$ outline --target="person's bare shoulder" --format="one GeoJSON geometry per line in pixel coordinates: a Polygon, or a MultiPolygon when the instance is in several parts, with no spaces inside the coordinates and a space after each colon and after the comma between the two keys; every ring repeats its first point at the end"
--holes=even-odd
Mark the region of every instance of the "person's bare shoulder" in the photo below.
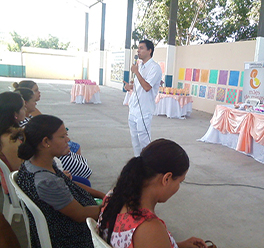
{"type": "Polygon", "coordinates": [[[156,219],[152,219],[144,222],[138,227],[137,228],[133,235],[133,242],[134,248],[144,247],[145,248],[151,247],[160,248],[171,248],[171,245],[169,237],[166,229],[164,225],[160,220],[156,219]]]}

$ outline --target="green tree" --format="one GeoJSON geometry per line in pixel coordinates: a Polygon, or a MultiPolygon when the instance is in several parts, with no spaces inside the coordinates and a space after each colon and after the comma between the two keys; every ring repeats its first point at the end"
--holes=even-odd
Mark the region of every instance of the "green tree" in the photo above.
{"type": "Polygon", "coordinates": [[[33,44],[34,47],[45,48],[57,49],[62,50],[67,50],[67,49],[69,46],[70,42],[66,43],[59,42],[59,39],[56,37],[51,35],[50,34],[48,39],[44,39],[38,38],[37,41],[34,41],[33,44]]]}
{"type": "Polygon", "coordinates": [[[204,40],[206,43],[211,42],[216,42],[235,41],[244,40],[254,38],[257,36],[257,31],[259,16],[260,5],[260,1],[252,0],[234,0],[227,2],[218,17],[218,22],[211,23],[205,20],[202,24],[203,28],[208,38],[204,40]]]}
{"type": "MultiPolygon", "coordinates": [[[[176,45],[188,45],[192,42],[199,41],[204,43],[217,42],[236,41],[256,37],[257,33],[257,26],[259,18],[260,0],[178,0],[178,7],[176,29],[177,30],[176,41],[176,45]]],[[[132,35],[134,42],[134,46],[138,40],[146,38],[151,39],[156,45],[161,41],[166,43],[168,36],[168,25],[170,0],[135,0],[139,10],[138,13],[137,23],[135,23],[135,29],[132,35]]]]}
{"type": "Polygon", "coordinates": [[[132,38],[134,41],[133,47],[136,47],[136,41],[144,39],[149,39],[153,41],[156,46],[160,41],[165,40],[166,42],[166,38],[168,31],[169,0],[153,0],[155,1],[147,0],[136,0],[137,7],[138,11],[135,25],[135,29],[132,34],[132,38]]]}
{"type": "Polygon", "coordinates": [[[18,52],[16,51],[21,51],[22,46],[27,46],[25,47],[31,46],[31,40],[30,42],[28,37],[26,37],[22,38],[21,36],[14,31],[13,33],[10,33],[14,42],[14,44],[8,44],[8,50],[11,51],[18,52]]]}
{"type": "Polygon", "coordinates": [[[50,48],[52,49],[67,50],[70,44],[70,42],[64,43],[60,42],[58,38],[54,36],[50,35],[49,35],[48,39],[45,39],[39,38],[36,40],[29,40],[29,38],[27,37],[22,37],[14,31],[15,32],[11,33],[12,39],[13,37],[14,44],[8,44],[8,50],[11,51],[21,51],[22,46],[27,47],[32,47],[45,48],[49,49],[50,48]]]}

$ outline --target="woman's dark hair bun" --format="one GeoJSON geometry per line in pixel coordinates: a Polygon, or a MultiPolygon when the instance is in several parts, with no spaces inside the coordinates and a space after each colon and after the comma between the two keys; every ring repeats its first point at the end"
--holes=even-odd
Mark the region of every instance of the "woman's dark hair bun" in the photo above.
{"type": "Polygon", "coordinates": [[[31,145],[26,142],[22,143],[18,148],[18,157],[24,160],[28,160],[35,154],[36,150],[37,149],[31,146],[31,145]]]}
{"type": "Polygon", "coordinates": [[[13,86],[15,89],[19,88],[19,85],[16,81],[15,83],[14,81],[13,86]]]}

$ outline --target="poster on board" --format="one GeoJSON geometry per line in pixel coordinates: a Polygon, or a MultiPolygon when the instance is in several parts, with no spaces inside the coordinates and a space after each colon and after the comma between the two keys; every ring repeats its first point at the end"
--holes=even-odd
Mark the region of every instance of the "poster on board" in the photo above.
{"type": "Polygon", "coordinates": [[[243,91],[242,98],[242,102],[245,102],[247,98],[259,98],[262,103],[264,99],[264,61],[262,62],[246,62],[245,65],[244,74],[243,91]]]}
{"type": "Polygon", "coordinates": [[[125,55],[124,51],[119,51],[121,52],[112,52],[111,61],[111,81],[113,81],[123,83],[124,73],[125,55]]]}

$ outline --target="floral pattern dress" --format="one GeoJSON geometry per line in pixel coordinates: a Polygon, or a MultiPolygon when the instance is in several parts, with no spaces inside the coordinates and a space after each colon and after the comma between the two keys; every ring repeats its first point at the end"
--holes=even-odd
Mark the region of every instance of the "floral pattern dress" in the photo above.
{"type": "MultiPolygon", "coordinates": [[[[156,215],[149,210],[147,209],[141,209],[142,213],[142,217],[138,217],[135,220],[131,214],[127,213],[118,214],[116,220],[113,232],[111,236],[111,246],[115,248],[133,248],[133,244],[132,239],[134,233],[137,227],[143,223],[144,221],[152,219],[157,219],[159,220],[166,226],[163,220],[159,219],[156,215]]],[[[174,239],[168,230],[167,230],[169,238],[170,238],[171,246],[173,248],[178,248],[178,247],[174,239]]],[[[106,241],[107,235],[107,228],[104,232],[104,238],[106,241]]]]}

